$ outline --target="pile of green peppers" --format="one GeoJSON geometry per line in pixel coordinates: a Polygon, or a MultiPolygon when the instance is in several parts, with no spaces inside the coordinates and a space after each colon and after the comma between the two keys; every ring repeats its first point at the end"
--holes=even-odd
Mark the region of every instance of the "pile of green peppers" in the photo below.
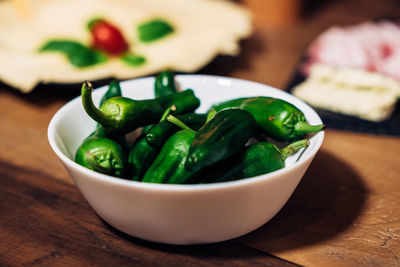
{"type": "Polygon", "coordinates": [[[93,103],[92,96],[93,87],[90,82],[83,82],[81,95],[83,106],[87,114],[97,122],[97,127],[82,143],[77,150],[74,160],[79,164],[92,170],[105,174],[126,179],[150,183],[191,184],[223,182],[257,176],[283,168],[285,164],[285,159],[299,150],[308,146],[307,135],[316,133],[324,129],[324,125],[309,125],[301,111],[290,103],[280,99],[261,96],[235,99],[216,104],[205,114],[195,113],[200,104],[192,89],[178,90],[175,81],[175,73],[167,70],[155,76],[154,99],[136,100],[122,96],[121,89],[118,81],[111,82],[98,107],[93,103]],[[132,131],[140,131],[140,135],[131,142],[128,137],[132,131]]]}

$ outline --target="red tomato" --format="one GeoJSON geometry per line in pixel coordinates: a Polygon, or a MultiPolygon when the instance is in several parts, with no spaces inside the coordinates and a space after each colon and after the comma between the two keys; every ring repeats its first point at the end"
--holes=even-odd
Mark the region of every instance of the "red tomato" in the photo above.
{"type": "Polygon", "coordinates": [[[93,43],[92,44],[94,48],[105,52],[112,55],[118,55],[124,52],[128,49],[128,44],[125,40],[120,30],[111,24],[103,20],[97,20],[90,26],[90,30],[92,34],[93,43]]]}

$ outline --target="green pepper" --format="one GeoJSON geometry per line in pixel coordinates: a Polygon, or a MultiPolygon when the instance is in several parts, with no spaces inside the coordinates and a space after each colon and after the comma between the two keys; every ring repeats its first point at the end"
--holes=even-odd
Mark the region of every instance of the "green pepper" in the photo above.
{"type": "Polygon", "coordinates": [[[111,139],[107,138],[104,128],[100,127],[90,135],[87,137],[79,147],[75,155],[75,162],[89,169],[102,173],[118,177],[124,177],[127,170],[127,157],[123,148],[119,143],[111,139]]]}
{"type": "Polygon", "coordinates": [[[108,89],[106,92],[103,96],[100,102],[99,106],[101,106],[105,101],[114,97],[121,97],[122,95],[121,87],[120,86],[119,81],[115,80],[113,80],[109,83],[108,88],[108,89]]]}
{"type": "Polygon", "coordinates": [[[155,80],[154,89],[155,97],[160,97],[171,94],[177,93],[178,91],[175,84],[174,73],[174,72],[168,70],[160,72],[156,77],[155,80]]]}
{"type": "Polygon", "coordinates": [[[189,89],[182,92],[154,99],[140,100],[136,100],[125,97],[118,97],[112,98],[104,102],[99,110],[94,104],[91,95],[92,95],[93,87],[90,82],[84,82],[82,86],[82,91],[81,93],[83,106],[88,115],[103,126],[108,134],[124,134],[140,127],[155,123],[157,122],[167,108],[173,105],[176,106],[176,114],[191,112],[195,110],[200,104],[199,99],[195,97],[193,90],[189,89]]]}
{"type": "MultiPolygon", "coordinates": [[[[176,132],[180,130],[181,128],[167,120],[163,120],[158,123],[153,125],[149,130],[146,135],[146,139],[149,144],[154,147],[162,147],[166,140],[176,132]]],[[[206,120],[207,115],[203,114],[190,113],[186,114],[180,115],[175,116],[181,121],[191,128],[196,131],[203,126],[206,120]]]]}
{"type": "MultiPolygon", "coordinates": [[[[100,106],[106,101],[114,97],[121,97],[122,95],[121,87],[120,86],[119,81],[115,80],[112,80],[109,84],[106,92],[100,101],[99,107],[100,106]]],[[[106,137],[110,139],[112,139],[122,145],[123,149],[124,148],[128,146],[125,136],[126,135],[107,135],[106,137]]],[[[102,127],[101,124],[97,124],[97,128],[102,127]]],[[[105,132],[104,128],[102,131],[105,132]]]]}
{"type": "Polygon", "coordinates": [[[142,180],[143,182],[158,183],[180,184],[185,182],[186,180],[192,173],[185,168],[185,165],[190,146],[194,138],[196,133],[188,128],[177,132],[170,137],[163,146],[161,150],[156,158],[145,174],[142,180]]]}
{"type": "Polygon", "coordinates": [[[255,135],[256,127],[256,123],[252,115],[245,110],[237,108],[229,108],[216,113],[203,127],[199,129],[193,142],[190,148],[188,158],[185,165],[188,170],[194,172],[206,166],[211,165],[225,158],[227,158],[237,153],[244,148],[249,139],[255,135]]]}
{"type": "MultiPolygon", "coordinates": [[[[98,124],[95,131],[88,136],[82,143],[78,149],[75,156],[75,161],[79,164],[93,170],[103,173],[119,177],[124,176],[126,172],[126,158],[124,150],[123,152],[123,147],[126,143],[125,136],[108,136],[105,132],[104,128],[99,124],[98,124]]],[[[100,104],[111,98],[121,96],[122,94],[118,81],[114,80],[108,84],[108,89],[101,99],[100,104]]]]}
{"type": "Polygon", "coordinates": [[[187,183],[208,183],[228,181],[252,177],[271,172],[285,167],[285,160],[292,155],[309,144],[309,140],[303,139],[292,143],[281,149],[272,143],[268,142],[262,142],[254,143],[248,146],[242,151],[232,157],[226,159],[218,162],[216,164],[206,167],[195,173],[187,180],[187,183]]]}
{"type": "Polygon", "coordinates": [[[128,161],[130,167],[131,173],[130,175],[132,180],[140,181],[143,177],[148,168],[152,163],[158,154],[160,150],[149,145],[145,138],[146,132],[143,133],[136,139],[132,147],[129,152],[128,161]]]}
{"type": "MultiPolygon", "coordinates": [[[[128,160],[131,167],[131,178],[134,180],[140,181],[143,177],[148,168],[152,163],[158,154],[161,148],[161,146],[156,147],[149,144],[146,139],[147,134],[154,125],[149,125],[144,127],[143,127],[141,136],[138,137],[130,151],[128,160]]],[[[176,107],[173,105],[165,110],[160,121],[164,121],[171,112],[176,110],[176,107]]]]}
{"type": "Polygon", "coordinates": [[[279,141],[286,141],[297,140],[303,138],[304,134],[317,132],[323,130],[324,126],[323,124],[317,125],[312,125],[308,124],[305,118],[304,113],[292,104],[280,99],[269,97],[261,97],[239,98],[220,103],[212,107],[218,111],[228,108],[236,107],[246,110],[252,114],[256,121],[258,126],[269,136],[279,141]]]}

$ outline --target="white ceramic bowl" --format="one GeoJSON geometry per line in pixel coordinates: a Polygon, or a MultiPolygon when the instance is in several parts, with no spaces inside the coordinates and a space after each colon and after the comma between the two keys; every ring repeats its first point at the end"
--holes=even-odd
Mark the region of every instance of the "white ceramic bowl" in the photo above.
{"type": "MultiPolygon", "coordinates": [[[[294,155],[287,159],[285,168],[274,172],[247,179],[213,184],[191,185],[173,185],[145,183],[120,179],[94,172],[77,164],[73,160],[77,148],[85,137],[95,129],[95,122],[86,115],[81,103],[81,98],[77,97],[61,108],[53,117],[48,128],[49,143],[90,205],[100,217],[119,230],[133,236],[146,240],[171,244],[195,244],[219,242],[241,236],[254,230],[269,221],[285,204],[298,184],[323,142],[324,133],[320,132],[310,139],[310,145],[300,154],[294,155]]],[[[307,120],[312,124],[321,124],[321,120],[315,111],[297,98],[280,90],[258,83],[237,79],[205,75],[177,75],[176,80],[183,89],[192,88],[201,101],[199,112],[205,112],[211,104],[238,97],[263,95],[280,98],[292,103],[305,113],[307,120]]],[[[127,81],[121,83],[124,96],[140,99],[153,98],[154,77],[148,77],[127,81]]],[[[103,87],[96,90],[93,94],[94,101],[98,103],[107,88],[103,87]]]]}

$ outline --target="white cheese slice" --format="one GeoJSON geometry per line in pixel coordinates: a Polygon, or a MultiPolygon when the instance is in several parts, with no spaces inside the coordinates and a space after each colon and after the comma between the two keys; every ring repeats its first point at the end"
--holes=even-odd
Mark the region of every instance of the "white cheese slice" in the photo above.
{"type": "Polygon", "coordinates": [[[381,75],[377,73],[372,73],[357,69],[343,68],[338,68],[322,65],[314,65],[311,70],[310,75],[307,80],[295,87],[292,91],[294,95],[315,107],[339,113],[358,117],[362,119],[373,121],[382,121],[389,118],[394,109],[395,105],[400,94],[400,83],[390,78],[381,75]]]}
{"type": "Polygon", "coordinates": [[[365,89],[365,90],[384,91],[390,90],[396,93],[400,97],[400,82],[392,78],[388,77],[376,72],[369,72],[362,69],[346,67],[337,67],[321,64],[315,64],[310,70],[310,74],[309,79],[335,84],[339,86],[348,86],[356,88],[360,90],[365,89]]]}

